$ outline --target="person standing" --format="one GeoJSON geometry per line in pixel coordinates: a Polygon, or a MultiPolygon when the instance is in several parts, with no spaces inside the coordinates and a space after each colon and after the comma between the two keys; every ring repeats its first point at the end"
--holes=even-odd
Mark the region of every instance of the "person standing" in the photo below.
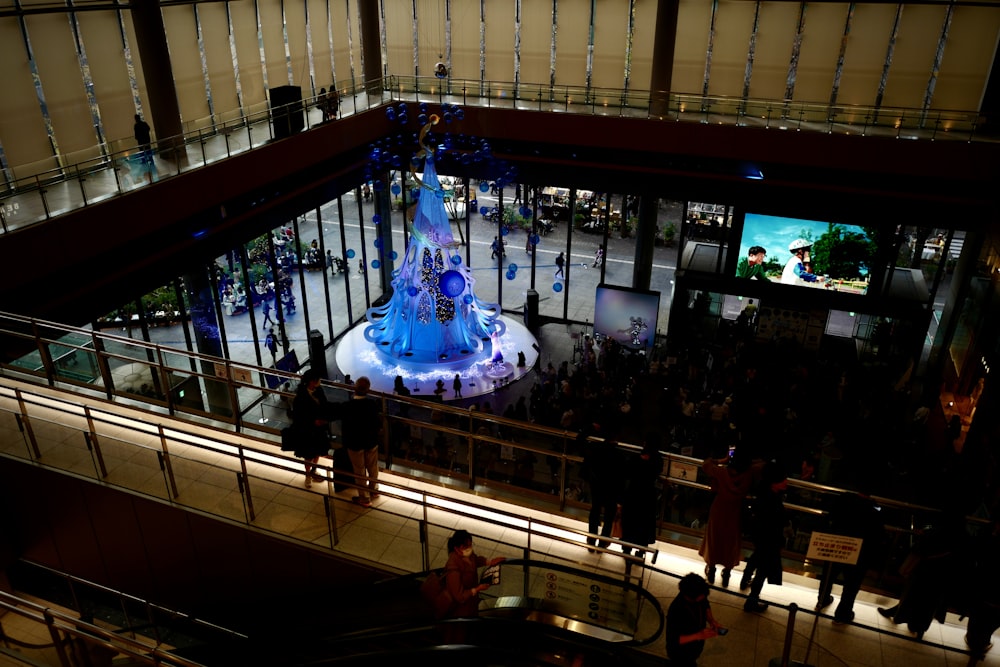
{"type": "Polygon", "coordinates": [[[372,498],[377,497],[378,463],[378,442],[381,426],[379,403],[368,395],[371,385],[369,378],[362,376],[355,381],[353,398],[343,405],[342,432],[343,441],[347,449],[358,487],[358,495],[351,500],[363,507],[370,507],[372,498]]]}
{"type": "Polygon", "coordinates": [[[332,83],[331,87],[327,93],[327,112],[329,120],[336,120],[338,115],[339,110],[340,98],[339,93],[334,85],[332,83]]]}
{"type": "Polygon", "coordinates": [[[141,151],[151,151],[151,127],[143,120],[139,114],[135,114],[134,133],[135,139],[141,151]]]}
{"type": "Polygon", "coordinates": [[[595,268],[603,265],[604,259],[604,246],[600,245],[597,249],[595,253],[595,257],[594,262],[591,268],[595,268]]]}
{"type": "Polygon", "coordinates": [[[762,472],[759,491],[752,505],[752,518],[749,531],[754,547],[753,554],[749,557],[740,582],[740,590],[750,589],[750,594],[744,605],[744,611],[753,612],[762,612],[767,608],[767,604],[760,601],[760,594],[765,580],[773,585],[782,585],[782,575],[781,550],[784,543],[785,511],[782,497],[787,487],[787,478],[780,465],[773,460],[764,465],[762,472]]]}
{"type": "Polygon", "coordinates": [[[725,634],[726,630],[715,619],[708,601],[709,587],[703,578],[696,574],[690,573],[682,578],[678,584],[678,594],[668,608],[665,625],[666,649],[671,667],[694,667],[704,648],[706,640],[725,634]]]}
{"type": "Polygon", "coordinates": [[[752,482],[749,459],[738,450],[731,458],[714,459],[706,458],[703,463],[703,470],[712,481],[715,497],[711,506],[703,540],[698,552],[706,562],[705,574],[709,583],[714,585],[716,566],[722,565],[722,587],[728,587],[731,571],[741,561],[741,529],[740,520],[743,504],[752,482]]]}
{"type": "Polygon", "coordinates": [[[878,564],[883,552],[885,533],[884,525],[880,513],[881,509],[870,496],[870,481],[865,474],[856,493],[846,492],[837,497],[830,512],[830,533],[834,534],[860,538],[862,543],[856,564],[852,565],[835,564],[828,561],[824,563],[823,576],[819,589],[817,609],[825,608],[833,603],[832,589],[834,580],[840,574],[843,578],[842,598],[834,613],[834,623],[850,623],[854,618],[853,605],[867,571],[878,564]]]}
{"type": "MultiPolygon", "coordinates": [[[[638,455],[634,455],[626,462],[625,473],[625,487],[621,498],[622,512],[622,541],[647,546],[656,541],[657,488],[657,483],[663,468],[663,462],[659,451],[660,437],[658,433],[651,432],[646,434],[642,450],[638,455]]],[[[642,557],[643,549],[636,549],[636,555],[642,557]]],[[[623,547],[626,554],[632,550],[627,547],[623,547]]]]}
{"type": "Polygon", "coordinates": [[[495,236],[490,246],[491,250],[491,259],[495,259],[500,252],[501,248],[498,236],[495,236]]]}
{"type": "Polygon", "coordinates": [[[461,389],[462,391],[462,383],[460,375],[457,372],[454,377],[453,383],[454,397],[457,398],[461,398],[462,396],[461,389]]]}
{"type": "Polygon", "coordinates": [[[294,456],[304,459],[306,477],[304,486],[309,489],[314,481],[324,482],[326,478],[317,473],[316,468],[319,457],[327,453],[329,449],[329,422],[332,411],[320,382],[321,377],[318,371],[310,369],[302,375],[292,403],[292,427],[295,433],[295,443],[294,456]]]}
{"type": "Polygon", "coordinates": [[[583,445],[585,452],[583,466],[585,478],[589,485],[591,500],[591,506],[588,516],[588,530],[591,535],[587,539],[587,543],[592,547],[596,545],[603,549],[608,547],[617,510],[623,475],[621,459],[616,443],[610,440],[589,440],[588,436],[599,431],[599,427],[595,424],[581,430],[577,437],[578,443],[583,445]],[[600,530],[601,540],[596,537],[600,530]]]}
{"type": "Polygon", "coordinates": [[[317,101],[316,106],[321,112],[322,122],[325,122],[329,120],[329,108],[327,100],[327,95],[325,87],[322,86],[317,96],[317,101]]]}
{"type": "Polygon", "coordinates": [[[760,246],[753,246],[749,248],[747,257],[741,258],[737,265],[736,272],[736,276],[741,278],[761,280],[767,281],[763,265],[766,255],[766,249],[760,246]]]}
{"type": "Polygon", "coordinates": [[[555,273],[555,277],[564,277],[564,273],[563,273],[565,261],[564,252],[561,251],[557,257],[555,261],[557,268],[555,273]]]}

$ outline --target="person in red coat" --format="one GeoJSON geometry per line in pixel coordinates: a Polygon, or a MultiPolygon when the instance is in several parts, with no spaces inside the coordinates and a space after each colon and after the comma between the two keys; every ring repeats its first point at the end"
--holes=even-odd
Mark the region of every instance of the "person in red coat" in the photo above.
{"type": "Polygon", "coordinates": [[[715,495],[710,511],[703,541],[698,551],[706,563],[705,573],[708,582],[714,585],[716,566],[723,566],[722,579],[723,588],[729,585],[732,568],[741,562],[741,516],[743,505],[753,480],[750,461],[737,450],[731,458],[713,459],[708,457],[703,463],[703,469],[710,479],[715,495]]]}
{"type": "Polygon", "coordinates": [[[464,530],[458,530],[448,541],[449,555],[445,570],[446,589],[452,599],[452,604],[446,614],[446,618],[461,618],[478,616],[479,594],[489,588],[490,584],[480,582],[477,568],[502,562],[504,558],[500,557],[489,560],[474,553],[471,534],[464,530]]]}

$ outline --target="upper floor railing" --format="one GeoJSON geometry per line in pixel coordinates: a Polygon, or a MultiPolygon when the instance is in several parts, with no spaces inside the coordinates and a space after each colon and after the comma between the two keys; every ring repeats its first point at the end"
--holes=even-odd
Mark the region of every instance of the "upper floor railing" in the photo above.
{"type": "MultiPolygon", "coordinates": [[[[972,111],[833,105],[801,102],[564,85],[527,84],[393,75],[374,83],[342,83],[339,116],[353,115],[395,101],[435,101],[474,106],[704,123],[787,130],[933,140],[994,141],[978,132],[980,116],[972,111]]],[[[72,155],[57,155],[44,162],[10,167],[0,171],[0,233],[20,228],[150,185],[156,182],[262,146],[286,133],[289,113],[303,113],[303,129],[311,129],[326,122],[314,96],[290,107],[264,108],[227,120],[204,118],[186,123],[190,128],[176,137],[157,138],[155,150],[141,151],[133,139],[118,139],[72,155]]]]}

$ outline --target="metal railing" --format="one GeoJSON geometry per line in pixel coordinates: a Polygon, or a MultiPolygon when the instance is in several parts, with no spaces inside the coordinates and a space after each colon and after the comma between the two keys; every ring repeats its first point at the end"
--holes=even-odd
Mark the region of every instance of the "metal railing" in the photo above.
{"type": "MultiPolygon", "coordinates": [[[[327,463],[320,465],[328,483],[305,488],[297,485],[302,461],[282,454],[272,441],[211,431],[151,412],[110,404],[48,388],[32,387],[5,379],[0,380],[0,423],[6,423],[2,433],[21,434],[21,438],[0,442],[0,456],[27,461],[191,509],[322,550],[364,558],[366,536],[339,529],[355,517],[349,484],[347,494],[335,492],[340,474],[327,463]],[[121,469],[109,470],[103,463],[106,448],[117,448],[117,458],[160,470],[158,485],[131,475],[121,469]],[[255,499],[273,497],[276,486],[289,494],[302,494],[322,502],[284,504],[275,508],[255,499]],[[307,536],[286,527],[300,525],[289,516],[293,512],[322,519],[326,541],[317,537],[313,520],[307,536]],[[178,482],[182,478],[188,483],[212,479],[213,493],[191,493],[178,482]],[[243,502],[218,504],[219,496],[237,493],[243,502]]],[[[383,553],[379,566],[395,572],[417,572],[444,566],[442,550],[431,551],[430,534],[446,535],[457,522],[475,535],[480,555],[527,559],[540,558],[573,567],[583,555],[589,533],[560,522],[536,519],[486,503],[473,496],[456,496],[397,486],[383,480],[380,492],[386,499],[407,504],[406,508],[383,500],[369,511],[419,538],[400,562],[383,553]],[[502,538],[489,537],[502,528],[502,538]],[[553,542],[563,547],[553,551],[553,542]]],[[[600,560],[594,568],[596,575],[629,582],[635,591],[653,576],[679,577],[657,564],[657,550],[611,538],[609,548],[597,548],[618,558],[600,560]],[[625,549],[648,549],[642,557],[621,553],[625,549]],[[618,557],[625,562],[624,577],[618,557]]],[[[888,522],[896,523],[896,533],[903,536],[921,508],[886,502],[888,522]]],[[[665,486],[682,486],[692,492],[689,504],[702,503],[706,509],[711,490],[703,482],[666,476],[661,480],[665,486]]],[[[606,625],[605,630],[626,638],[644,636],[626,624],[639,621],[640,600],[629,598],[636,603],[637,614],[606,625]]],[[[666,465],[696,466],[697,460],[665,453],[666,465]]],[[[809,492],[838,493],[836,489],[792,481],[793,486],[809,492]]],[[[822,515],[822,509],[788,504],[792,514],[822,515]]],[[[559,463],[566,467],[574,457],[562,455],[559,463]]],[[[510,420],[490,418],[490,422],[505,424],[510,420]]],[[[391,412],[383,412],[391,430],[391,412]]],[[[387,458],[387,443],[383,441],[382,456],[387,458]]],[[[432,431],[446,431],[429,424],[432,431]]],[[[495,597],[487,605],[499,604],[495,597]]]]}
{"type": "MultiPolygon", "coordinates": [[[[640,90],[451,79],[391,75],[377,81],[341,83],[340,116],[347,116],[398,101],[446,102],[461,105],[706,123],[828,133],[889,136],[896,138],[969,141],[994,140],[978,133],[979,114],[973,111],[837,105],[640,90]]],[[[123,139],[92,147],[93,158],[75,161],[62,155],[51,158],[56,166],[20,176],[16,173],[31,166],[6,168],[0,188],[0,231],[4,232],[37,223],[264,145],[275,138],[274,124],[287,123],[288,109],[281,107],[249,113],[229,121],[203,119],[190,123],[195,128],[174,137],[157,138],[157,145],[164,147],[163,153],[139,151],[133,140],[123,139]]],[[[302,102],[306,130],[323,123],[322,114],[315,108],[319,98],[308,98],[302,102]]]]}

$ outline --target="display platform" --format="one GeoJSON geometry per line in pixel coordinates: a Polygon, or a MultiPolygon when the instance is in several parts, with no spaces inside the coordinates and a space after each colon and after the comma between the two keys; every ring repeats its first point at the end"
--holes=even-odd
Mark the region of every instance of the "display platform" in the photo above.
{"type": "Polygon", "coordinates": [[[498,387],[515,382],[530,373],[538,358],[539,350],[536,339],[520,321],[500,315],[499,319],[506,325],[506,330],[500,341],[503,358],[502,364],[493,364],[489,357],[473,361],[460,368],[449,365],[433,370],[407,367],[404,361],[393,364],[366,339],[364,333],[368,323],[364,322],[351,329],[336,346],[335,357],[341,373],[355,379],[363,375],[371,379],[373,391],[392,393],[396,375],[401,375],[414,397],[433,398],[437,381],[442,379],[445,391],[440,395],[445,402],[455,400],[453,385],[455,373],[459,374],[462,382],[461,398],[466,398],[492,393],[498,387]],[[525,361],[524,366],[518,366],[518,351],[523,353],[525,361]]]}

